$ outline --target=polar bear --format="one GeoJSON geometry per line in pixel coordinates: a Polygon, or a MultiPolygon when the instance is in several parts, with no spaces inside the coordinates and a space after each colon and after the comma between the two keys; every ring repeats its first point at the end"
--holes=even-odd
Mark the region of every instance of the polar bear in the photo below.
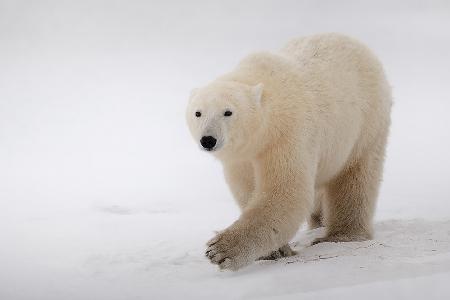
{"type": "Polygon", "coordinates": [[[326,226],[326,236],[313,242],[335,242],[362,241],[372,238],[372,220],[381,179],[386,144],[390,122],[391,92],[381,64],[368,48],[352,38],[337,34],[322,34],[293,40],[278,52],[263,52],[252,54],[242,60],[233,71],[220,77],[204,87],[192,91],[187,110],[187,122],[191,133],[200,148],[212,154],[222,162],[226,180],[241,210],[240,218],[208,242],[206,256],[222,269],[237,270],[266,255],[273,258],[294,254],[288,243],[306,219],[311,227],[326,226]]]}

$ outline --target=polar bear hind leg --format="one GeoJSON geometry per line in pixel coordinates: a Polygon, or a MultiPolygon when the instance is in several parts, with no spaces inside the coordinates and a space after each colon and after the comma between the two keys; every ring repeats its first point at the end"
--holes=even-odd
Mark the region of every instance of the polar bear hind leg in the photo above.
{"type": "Polygon", "coordinates": [[[325,226],[324,225],[323,218],[323,204],[326,200],[327,194],[326,188],[321,187],[323,188],[316,189],[315,194],[315,199],[310,217],[308,219],[308,227],[310,230],[325,226]]]}
{"type": "Polygon", "coordinates": [[[362,241],[367,240],[372,238],[372,221],[382,173],[386,139],[386,135],[379,139],[379,143],[370,148],[364,155],[344,169],[338,177],[329,184],[326,200],[322,205],[326,206],[324,219],[327,231],[326,236],[315,240],[313,244],[324,242],[339,242],[362,241]]]}

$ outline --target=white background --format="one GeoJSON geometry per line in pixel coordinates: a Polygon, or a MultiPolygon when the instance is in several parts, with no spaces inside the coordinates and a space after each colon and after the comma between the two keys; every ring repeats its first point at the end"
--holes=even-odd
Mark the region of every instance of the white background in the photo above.
{"type": "MultiPolygon", "coordinates": [[[[149,299],[157,297],[180,298],[298,297],[300,293],[313,293],[311,297],[332,295],[357,296],[383,282],[381,289],[393,291],[386,296],[409,297],[444,290],[450,277],[450,119],[450,5],[448,1],[108,1],[0,1],[0,299],[149,299]],[[312,257],[322,250],[339,254],[333,259],[303,263],[261,263],[237,273],[219,272],[202,257],[204,242],[213,235],[213,230],[224,228],[238,216],[238,210],[224,182],[219,163],[199,150],[186,129],[184,112],[190,90],[232,69],[243,56],[258,50],[276,50],[291,38],[323,32],[339,32],[356,37],[372,48],[384,64],[394,95],[393,118],[384,178],[377,211],[378,240],[402,244],[414,241],[405,251],[377,249],[348,258],[340,252],[341,244],[307,248],[312,257]],[[381,255],[390,261],[385,268],[373,269],[370,265],[363,275],[348,267],[373,261],[372,267],[384,265],[375,259],[381,255]],[[420,244],[429,239],[426,234],[440,234],[433,256],[420,244]],[[388,265],[399,261],[404,271],[389,269],[388,265]],[[343,267],[341,276],[331,276],[339,264],[343,267]],[[423,258],[431,263],[425,270],[423,258]]],[[[301,233],[293,242],[305,240],[301,233]]]]}

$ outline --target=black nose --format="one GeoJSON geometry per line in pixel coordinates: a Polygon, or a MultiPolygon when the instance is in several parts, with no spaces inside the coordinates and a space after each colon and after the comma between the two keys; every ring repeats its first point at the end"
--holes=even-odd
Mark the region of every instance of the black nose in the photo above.
{"type": "Polygon", "coordinates": [[[200,141],[201,144],[205,149],[210,150],[216,145],[217,140],[212,136],[203,136],[200,141]]]}

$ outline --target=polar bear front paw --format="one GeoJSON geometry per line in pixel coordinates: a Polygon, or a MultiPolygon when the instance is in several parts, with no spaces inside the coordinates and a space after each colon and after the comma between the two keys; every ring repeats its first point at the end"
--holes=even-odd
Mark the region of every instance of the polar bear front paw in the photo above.
{"type": "Polygon", "coordinates": [[[273,251],[268,255],[258,258],[258,260],[276,260],[281,258],[286,257],[297,255],[297,252],[292,249],[289,244],[286,244],[286,245],[282,247],[275,251],[273,251]]]}
{"type": "Polygon", "coordinates": [[[235,271],[251,263],[255,260],[252,254],[252,245],[248,239],[246,239],[246,235],[229,229],[220,232],[212,239],[207,244],[208,247],[205,254],[209,258],[211,262],[218,265],[220,269],[227,269],[235,271]]]}

